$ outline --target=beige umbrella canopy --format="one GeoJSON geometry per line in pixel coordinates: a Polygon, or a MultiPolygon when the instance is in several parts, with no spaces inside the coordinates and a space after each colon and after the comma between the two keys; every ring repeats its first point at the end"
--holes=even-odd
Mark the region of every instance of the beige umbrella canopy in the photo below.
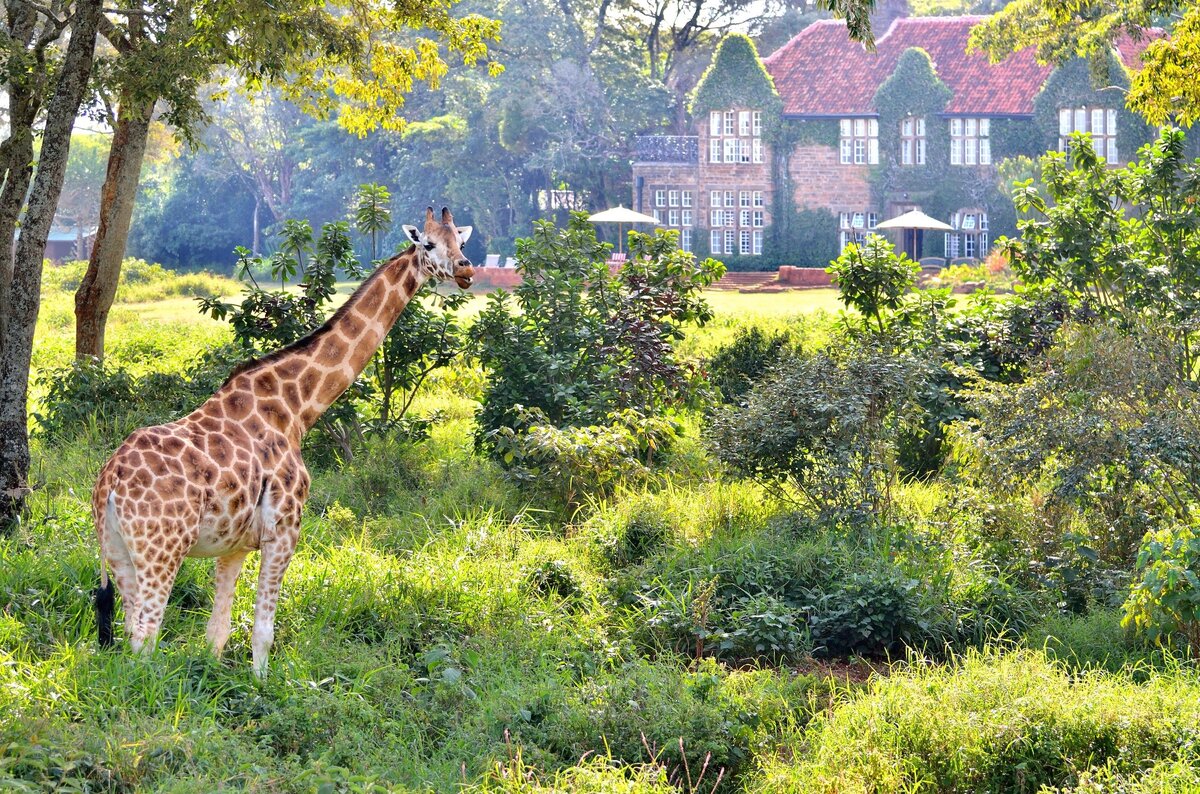
{"type": "Polygon", "coordinates": [[[902,247],[906,252],[911,250],[914,258],[919,258],[919,251],[920,243],[918,230],[945,231],[950,231],[954,228],[918,210],[912,210],[899,216],[879,223],[876,228],[887,230],[896,229],[903,230],[902,247]],[[911,230],[911,241],[908,237],[911,230]]]}
{"type": "Polygon", "coordinates": [[[594,223],[617,223],[619,228],[618,234],[619,250],[623,250],[623,235],[622,228],[624,224],[648,223],[658,225],[659,221],[652,216],[637,212],[619,205],[618,207],[601,211],[589,216],[588,220],[594,223]]]}
{"type": "Polygon", "coordinates": [[[879,223],[876,228],[883,229],[915,229],[945,231],[952,231],[953,227],[930,216],[918,210],[912,210],[896,217],[879,223]]]}

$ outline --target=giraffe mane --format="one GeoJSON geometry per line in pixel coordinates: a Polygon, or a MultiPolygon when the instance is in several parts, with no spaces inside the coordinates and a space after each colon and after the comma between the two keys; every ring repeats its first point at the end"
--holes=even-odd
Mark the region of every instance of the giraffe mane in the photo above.
{"type": "Polygon", "coordinates": [[[373,273],[359,285],[346,301],[320,326],[299,339],[262,356],[249,358],[235,366],[223,383],[221,388],[227,386],[239,375],[276,362],[283,358],[293,354],[307,351],[323,338],[335,324],[339,320],[355,305],[363,292],[382,274],[385,269],[420,247],[412,246],[375,269],[373,273]]]}

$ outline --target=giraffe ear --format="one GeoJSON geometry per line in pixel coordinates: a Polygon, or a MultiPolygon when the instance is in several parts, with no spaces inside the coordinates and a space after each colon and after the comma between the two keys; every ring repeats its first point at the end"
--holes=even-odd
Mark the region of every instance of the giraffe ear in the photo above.
{"type": "Polygon", "coordinates": [[[407,238],[412,241],[415,245],[424,245],[425,241],[424,234],[414,226],[410,225],[403,225],[402,228],[407,238]]]}
{"type": "Polygon", "coordinates": [[[458,236],[460,245],[464,245],[469,239],[473,231],[473,226],[464,226],[460,227],[457,227],[458,236]]]}

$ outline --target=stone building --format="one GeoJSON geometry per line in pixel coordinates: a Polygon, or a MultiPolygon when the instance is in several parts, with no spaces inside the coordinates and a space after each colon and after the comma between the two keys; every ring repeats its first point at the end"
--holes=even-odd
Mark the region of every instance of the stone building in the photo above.
{"type": "Polygon", "coordinates": [[[849,243],[861,239],[881,221],[917,208],[952,225],[953,232],[910,236],[902,243],[913,258],[976,259],[985,256],[997,236],[1015,233],[1015,212],[1006,183],[1029,167],[1016,157],[1036,157],[1049,149],[1066,149],[1071,132],[1087,132],[1100,155],[1112,164],[1126,163],[1154,132],[1123,107],[1128,65],[1135,65],[1146,42],[1121,41],[1106,60],[1107,78],[1095,83],[1092,65],[1079,60],[1056,68],[1038,64],[1031,50],[1020,52],[995,65],[982,54],[966,52],[970,29],[984,17],[970,16],[917,18],[893,17],[872,53],[849,39],[842,21],[816,21],[773,54],[760,60],[748,38],[732,35],[721,44],[695,95],[691,108],[694,136],[641,136],[633,163],[634,207],[680,233],[682,248],[723,258],[734,269],[766,269],[787,264],[823,267],[849,243]]]}

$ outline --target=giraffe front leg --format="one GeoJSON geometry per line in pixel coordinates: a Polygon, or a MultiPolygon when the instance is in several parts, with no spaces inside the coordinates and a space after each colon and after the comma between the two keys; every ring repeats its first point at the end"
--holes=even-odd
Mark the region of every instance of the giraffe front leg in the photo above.
{"type": "Polygon", "coordinates": [[[212,614],[207,626],[206,636],[215,655],[220,656],[229,637],[231,625],[231,614],[237,580],[248,552],[240,551],[218,558],[215,565],[215,587],[212,614]]]}
{"type": "Polygon", "coordinates": [[[296,533],[283,531],[271,540],[262,544],[259,578],[256,596],[254,624],[252,639],[253,671],[257,677],[262,678],[266,676],[268,655],[273,643],[275,611],[283,577],[292,557],[296,543],[296,533]]]}

